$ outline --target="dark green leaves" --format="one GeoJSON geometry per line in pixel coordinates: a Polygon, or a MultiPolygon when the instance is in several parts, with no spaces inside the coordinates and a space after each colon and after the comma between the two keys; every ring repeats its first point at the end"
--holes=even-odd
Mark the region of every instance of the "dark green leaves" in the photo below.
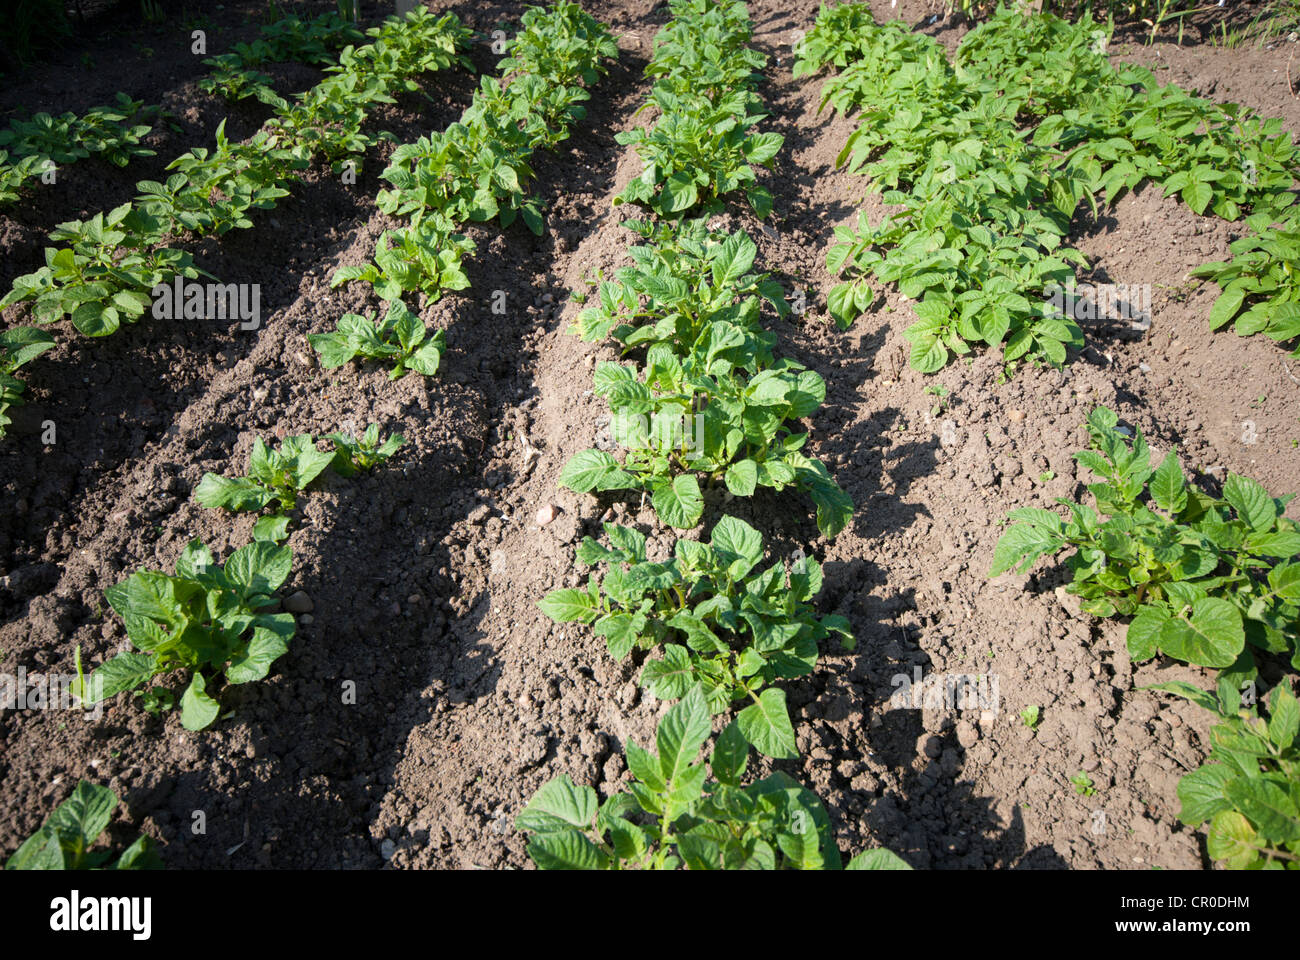
{"type": "MultiPolygon", "coordinates": [[[[21,845],[5,864],[7,870],[80,870],[100,867],[111,857],[111,851],[91,852],[91,848],[107,827],[118,802],[117,796],[107,788],[83,780],[78,783],[73,792],[54,812],[40,829],[21,845]]],[[[154,850],[151,839],[142,835],[120,856],[112,869],[155,869],[162,866],[154,850]]]]}

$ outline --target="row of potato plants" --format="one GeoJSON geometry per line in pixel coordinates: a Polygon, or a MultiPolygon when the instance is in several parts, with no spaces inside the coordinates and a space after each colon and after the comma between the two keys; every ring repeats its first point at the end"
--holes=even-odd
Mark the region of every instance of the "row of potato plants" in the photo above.
{"type": "MultiPolygon", "coordinates": [[[[826,393],[820,376],[772,353],[775,337],[760,324],[764,303],[782,315],[790,311],[779,285],[753,269],[758,248],[745,233],[717,234],[690,211],[717,212],[725,195],[742,189],[759,217],[771,211],[771,195],[756,182],[754,167],[772,161],[783,138],[754,129],[763,117],[755,86],[766,57],[746,46],[752,34],[746,6],[737,0],[670,0],[673,19],[659,32],[646,74],[655,79],[651,101],[661,113],[653,129],[620,135],[620,142],[636,146],[645,168],[616,201],[640,204],[656,217],[629,223],[642,241],[628,251],[635,264],[599,286],[599,303],[581,312],[574,331],[590,342],[613,338],[636,361],[598,364],[595,387],[614,412],[613,438],[628,451],[622,463],[599,449],[578,453],[564,466],[559,483],[579,491],[647,490],[659,519],[676,528],[694,528],[704,513],[697,472],[737,496],[751,496],[759,486],[804,488],[817,503],[819,528],[830,537],[851,518],[852,505],[819,462],[799,452],[807,438],[793,422],[814,412],[826,393]],[[688,423],[697,416],[702,427],[695,441],[688,423]]],[[[843,616],[818,616],[811,602],[822,587],[822,568],[810,557],[762,566],[765,553],[761,533],[737,517],[722,516],[707,542],[678,538],[667,561],[650,561],[644,533],[606,522],[607,546],[587,536],[576,552],[579,562],[594,569],[585,588],[552,590],[538,605],[554,621],[588,623],[618,661],[638,650],[660,652],[644,662],[639,681],[659,699],[677,701],[659,723],[655,753],[626,743],[631,786],[599,803],[596,792],[561,775],[541,788],[515,823],[531,835],[527,853],[542,868],[836,869],[843,865],[827,816],[816,796],[780,771],[742,786],[751,747],[771,758],[799,755],[784,691],[773,684],[812,672],[821,642],[835,636],[850,650],[854,640],[843,616]],[[718,737],[707,765],[695,760],[712,731],[712,717],[729,711],[744,703],[718,737]]],[[[884,849],[862,853],[848,864],[854,869],[907,866],[884,849]]]]}
{"type": "MultiPolygon", "coordinates": [[[[432,303],[448,290],[462,290],[470,285],[462,261],[475,252],[475,242],[461,232],[468,222],[497,220],[505,228],[519,217],[534,234],[541,235],[544,221],[539,199],[529,195],[527,184],[535,177],[529,161],[536,150],[552,148],[569,136],[569,124],[584,118],[589,86],[607,71],[606,61],[618,58],[617,43],[605,28],[573,3],[561,2],[548,8],[532,7],[521,18],[522,29],[499,64],[497,77],[483,76],[471,103],[458,122],[396,149],[381,177],[392,186],[380,192],[375,203],[383,213],[409,220],[408,226],[386,231],[378,238],[372,263],[339,268],[332,280],[332,287],[356,280],[370,284],[379,298],[395,303],[406,293],[419,291],[432,303]]],[[[337,333],[314,342],[328,365],[336,365],[363,351],[374,330],[391,346],[396,345],[390,325],[360,324],[345,317],[337,333]]]]}
{"type": "Polygon", "coordinates": [[[990,576],[1030,570],[1038,559],[1074,549],[1064,562],[1070,593],[1080,596],[1082,611],[1099,617],[1127,617],[1126,646],[1132,662],[1147,662],[1159,655],[1218,671],[1212,693],[1178,680],[1153,687],[1188,699],[1212,711],[1219,722],[1210,730],[1211,750],[1204,764],[1179,781],[1180,819],[1194,829],[1208,821],[1207,851],[1232,868],[1300,869],[1300,709],[1286,679],[1276,684],[1268,698],[1268,719],[1260,716],[1256,695],[1261,660],[1280,661],[1300,671],[1300,524],[1283,514],[1294,494],[1275,499],[1253,479],[1229,474],[1218,497],[1189,482],[1173,449],[1162,458],[1154,457],[1141,432],[1121,428],[1115,412],[1099,407],[1086,420],[1091,445],[1074,457],[1099,479],[1087,486],[1095,507],[1061,498],[1069,518],[1039,507],[1012,510],[1009,526],[996,545],[990,576]]]}
{"type": "MultiPolygon", "coordinates": [[[[173,160],[167,169],[176,171],[164,182],[140,181],[136,200],[84,221],[61,223],[49,237],[57,245],[45,248],[45,267],[16,279],[0,307],[30,301],[32,319],[43,325],[68,317],[79,333],[95,337],[113,334],[123,322],[134,323],[147,311],[154,288],[180,277],[212,276],[195,265],[191,253],[165,243],[182,238],[224,234],[232,229],[252,227],[251,210],[272,210],[299,172],[321,158],[340,171],[376,142],[361,127],[372,104],[393,102],[395,93],[418,91],[418,75],[469,63],[460,52],[472,34],[452,13],[437,18],[420,8],[367,31],[374,41],[361,47],[346,46],[326,80],[275,112],[264,128],[247,141],[232,143],[226,136],[224,119],[216,132],[216,149],[196,148],[173,160]]],[[[24,332],[16,348],[6,340],[0,360],[5,404],[12,405],[23,388],[12,373],[31,358],[38,342],[47,350],[51,340],[24,332]]]]}
{"type": "Polygon", "coordinates": [[[56,117],[42,111],[25,120],[13,120],[0,133],[0,205],[15,202],[26,185],[46,172],[52,164],[71,164],[93,155],[99,156],[118,167],[125,167],[132,157],[154,155],[153,151],[142,145],[142,139],[152,131],[154,122],[162,116],[161,108],[131,99],[127,94],[119,92],[112,106],[93,107],[80,116],[68,111],[56,117]]]}
{"type": "Polygon", "coordinates": [[[257,38],[250,43],[236,43],[225,53],[202,60],[211,72],[199,81],[200,89],[233,102],[252,97],[275,108],[285,104],[271,85],[272,79],[258,68],[271,63],[298,62],[320,66],[332,63],[338,51],[348,45],[363,43],[365,35],[354,22],[342,17],[335,11],[329,11],[306,22],[292,14],[262,27],[257,38]]]}
{"type": "Polygon", "coordinates": [[[869,177],[884,201],[902,207],[874,227],[862,213],[855,229],[839,226],[826,263],[833,274],[845,278],[831,291],[830,312],[841,325],[851,324],[876,298],[867,280],[895,283],[915,304],[918,321],[907,329],[913,368],[932,373],[980,344],[1002,347],[1007,364],[1036,359],[1059,365],[1084,339],[1077,322],[1052,305],[1046,293],[1074,282],[1074,267],[1087,267],[1081,253],[1062,244],[1084,203],[1095,213],[1148,179],[1182,198],[1193,210],[1246,221],[1253,234],[1233,245],[1238,258],[1228,265],[1206,265],[1194,273],[1219,279],[1226,288],[1211,314],[1212,326],[1222,326],[1253,301],[1236,325],[1240,333],[1263,331],[1279,341],[1300,335],[1300,290],[1289,266],[1296,253],[1292,186],[1300,169],[1300,157],[1277,120],[1266,120],[1157,84],[1149,72],[1132,66],[1117,72],[1103,54],[1109,34],[1092,24],[1004,10],[964,38],[954,66],[939,43],[896,22],[877,26],[864,3],[824,8],[797,53],[796,76],[836,68],[823,89],[823,104],[861,118],[836,162],[869,177]]]}
{"type": "MultiPolygon", "coordinates": [[[[191,677],[179,700],[183,728],[203,730],[220,717],[220,692],[212,683],[241,684],[265,678],[274,662],[286,653],[297,626],[291,613],[276,610],[276,592],[290,576],[293,556],[285,541],[300,496],[328,471],[349,478],[384,463],[405,443],[400,433],[384,438],[374,423],[360,436],[339,432],[326,436],[333,449],[321,451],[311,434],[287,437],[276,450],[256,439],[245,475],[230,477],[207,473],[194,490],[194,499],[205,507],[260,514],[253,531],[253,542],[234,551],[222,565],[199,539],[188,543],[171,574],[142,569],[105,592],[110,607],[124,619],[131,646],[86,676],[77,650],[75,694],[87,705],[133,690],[148,713],[170,710],[179,702],[169,686],[150,685],[156,677],[186,669],[191,677]]],[[[500,71],[517,90],[514,112],[496,119],[504,126],[519,120],[523,129],[536,129],[527,116],[534,76],[548,68],[547,82],[567,75],[570,105],[587,95],[573,83],[594,81],[602,58],[618,54],[609,31],[571,3],[558,3],[547,9],[529,8],[500,71]]],[[[111,792],[83,781],[42,827],[8,860],[7,867],[26,869],[86,868],[107,864],[109,853],[89,851],[117,802],[111,792]]],[[[423,323],[397,298],[389,306],[384,328],[396,341],[362,337],[362,355],[397,360],[394,378],[409,369],[429,376],[436,370],[441,330],[426,344],[423,323]]],[[[160,865],[148,837],[142,837],[113,864],[117,869],[136,869],[160,865]]],[[[558,123],[558,113],[547,113],[545,123],[558,123]]]]}
{"type": "Polygon", "coordinates": [[[1293,266],[1300,258],[1300,208],[1295,204],[1300,155],[1278,117],[1263,119],[1230,103],[1222,104],[1190,94],[1173,84],[1160,85],[1148,69],[1126,65],[1117,70],[1104,55],[1110,35],[1088,19],[1072,23],[1051,15],[1024,16],[1006,9],[964,39],[958,51],[958,66],[987,76],[1021,103],[1020,122],[1035,125],[1034,140],[1084,167],[1097,198],[1108,207],[1122,190],[1132,190],[1146,179],[1161,186],[1165,196],[1177,194],[1197,215],[1208,210],[1229,221],[1242,220],[1248,232],[1230,245],[1233,260],[1199,266],[1190,275],[1214,280],[1222,290],[1210,313],[1210,328],[1217,330],[1232,322],[1238,335],[1261,333],[1280,343],[1300,338],[1300,274],[1293,266]]]}
{"type": "MultiPolygon", "coordinates": [[[[866,4],[846,4],[824,9],[799,49],[796,76],[835,67],[822,102],[863,117],[837,161],[887,187],[883,200],[904,206],[874,229],[861,215],[857,231],[838,227],[827,266],[848,278],[831,292],[831,313],[846,326],[874,300],[865,276],[898,283],[921,319],[908,330],[914,368],[935,371],[978,340],[1003,348],[1007,362],[1034,353],[1060,364],[1066,343],[1081,342],[1078,326],[1047,309],[1041,293],[1070,280],[1077,253],[1060,246],[1082,201],[1096,210],[1150,180],[1194,209],[1245,222],[1252,233],[1231,245],[1237,259],[1192,271],[1219,281],[1224,290],[1209,316],[1215,330],[1236,317],[1239,334],[1262,332],[1281,342],[1300,335],[1300,281],[1294,280],[1297,152],[1277,120],[1265,120],[1157,83],[1146,69],[1112,67],[1104,53],[1110,34],[1096,25],[1004,9],[963,38],[954,67],[937,43],[898,24],[876,25],[866,4]]],[[[1099,479],[1088,486],[1095,507],[1060,498],[1070,517],[1040,508],[1018,509],[996,547],[990,575],[1029,571],[1039,558],[1072,549],[1064,567],[1085,613],[1128,618],[1127,648],[1134,663],[1163,656],[1219,671],[1213,693],[1177,681],[1154,687],[1190,699],[1216,715],[1207,762],[1179,782],[1180,818],[1192,828],[1206,824],[1209,856],[1233,868],[1300,868],[1300,708],[1286,680],[1273,686],[1265,720],[1256,699],[1260,659],[1280,660],[1300,670],[1300,525],[1283,515],[1291,496],[1275,498],[1253,479],[1230,474],[1217,497],[1189,482],[1174,451],[1155,459],[1141,434],[1121,427],[1114,412],[1100,407],[1087,418],[1090,446],[1075,457],[1099,479]]]]}
{"type": "MultiPolygon", "coordinates": [[[[54,164],[70,164],[95,154],[122,168],[134,157],[155,155],[140,142],[153,128],[153,121],[164,117],[164,111],[118,92],[113,106],[93,107],[80,117],[69,111],[56,117],[42,111],[25,120],[14,120],[0,132],[0,205],[17,201],[21,189],[54,164]]],[[[330,11],[306,23],[293,14],[261,27],[260,37],[251,43],[236,43],[229,52],[203,61],[212,71],[198,82],[201,89],[233,101],[253,96],[283,110],[289,105],[270,88],[270,78],[254,69],[267,63],[293,61],[322,66],[334,62],[334,53],[349,44],[361,43],[366,37],[354,24],[330,11]]]]}

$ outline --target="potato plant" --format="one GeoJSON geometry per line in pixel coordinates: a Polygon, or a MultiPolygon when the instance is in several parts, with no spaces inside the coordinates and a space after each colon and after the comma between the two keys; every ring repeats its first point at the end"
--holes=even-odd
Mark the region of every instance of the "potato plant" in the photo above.
{"type": "Polygon", "coordinates": [[[1291,497],[1273,498],[1254,480],[1230,473],[1218,498],[1189,484],[1173,450],[1157,463],[1139,431],[1131,440],[1119,431],[1116,414],[1103,406],[1087,418],[1092,447],[1074,456],[1100,479],[1088,487],[1097,508],[1062,499],[1070,519],[1037,507],[1012,511],[1012,523],[997,543],[990,575],[1029,569],[1039,557],[1075,547],[1065,566],[1071,578],[1069,591],[1083,598],[1082,609],[1095,615],[1131,617],[1127,631],[1128,652],[1134,661],[1147,661],[1159,652],[1199,666],[1228,669],[1249,679],[1256,671],[1249,653],[1239,664],[1247,644],[1260,651],[1289,656],[1293,667],[1300,667],[1300,525],[1282,514],[1291,497]]]}
{"type": "Polygon", "coordinates": [[[541,203],[526,190],[534,175],[529,160],[535,151],[554,147],[568,137],[568,125],[586,115],[582,103],[591,97],[586,88],[608,70],[605,61],[618,58],[617,44],[605,28],[573,3],[561,2],[546,8],[530,7],[521,18],[521,28],[498,65],[498,77],[483,77],[472,102],[457,123],[397,148],[381,176],[392,186],[380,192],[375,203],[382,212],[411,221],[408,226],[380,235],[372,263],[338,269],[331,281],[332,287],[359,280],[371,284],[378,296],[390,301],[417,290],[434,302],[447,290],[465,290],[470,284],[461,263],[475,252],[475,243],[460,232],[467,222],[497,220],[505,228],[519,218],[535,235],[543,232],[541,203]]]}
{"type": "Polygon", "coordinates": [[[761,534],[743,521],[725,516],[713,527],[710,543],[678,539],[671,560],[653,563],[646,558],[645,536],[632,528],[606,523],[607,547],[587,536],[576,554],[583,565],[607,567],[602,576],[590,575],[586,588],[553,590],[538,606],[556,622],[583,622],[605,639],[611,656],[622,661],[634,650],[662,650],[662,657],[646,660],[639,681],[660,699],[678,699],[698,683],[713,714],[724,712],[734,702],[747,702],[736,718],[747,740],[768,757],[795,757],[795,739],[783,692],[772,683],[809,674],[816,665],[820,644],[835,634],[845,650],[854,646],[847,620],[839,615],[816,616],[810,602],[822,588],[821,566],[806,556],[788,568],[783,560],[759,571],[764,552],[761,534]]]}
{"type": "Polygon", "coordinates": [[[321,156],[340,169],[347,158],[362,152],[375,141],[360,128],[372,103],[392,102],[394,93],[416,89],[413,75],[466,63],[459,51],[471,34],[452,13],[435,18],[422,8],[366,32],[375,39],[368,45],[346,48],[332,75],[293,103],[281,102],[272,120],[248,141],[232,144],[224,134],[224,120],[218,127],[215,149],[193,148],[167,166],[175,172],[164,181],[140,181],[137,200],[88,220],[60,224],[49,239],[70,244],[45,249],[46,267],[16,279],[0,307],[31,300],[35,321],[48,324],[68,315],[79,332],[89,336],[106,336],[143,315],[152,287],[180,276],[192,279],[201,274],[189,253],[162,245],[176,235],[216,235],[253,226],[250,211],[272,209],[288,192],[287,188],[314,157],[321,156]]]}
{"type": "Polygon", "coordinates": [[[151,838],[143,833],[108,866],[114,855],[112,849],[94,850],[94,846],[107,827],[118,804],[118,797],[108,788],[81,779],[68,798],[58,806],[38,831],[26,840],[5,863],[6,870],[86,870],[102,868],[117,870],[159,869],[163,865],[151,838]]]}
{"type": "Polygon", "coordinates": [[[830,313],[846,327],[876,300],[868,280],[893,283],[916,303],[917,322],[907,329],[913,368],[931,373],[979,345],[1000,346],[1008,366],[1030,359],[1059,365],[1084,342],[1078,325],[1046,308],[1044,291],[1068,283],[1076,266],[1087,266],[1079,253],[1062,245],[1076,212],[1085,204],[1095,214],[1147,180],[1161,185],[1166,195],[1176,194],[1198,214],[1208,210],[1231,221],[1246,215],[1253,234],[1234,243],[1234,261],[1202,266],[1194,275],[1216,280],[1223,291],[1210,317],[1214,329],[1236,319],[1239,334],[1262,332],[1280,342],[1300,336],[1300,290],[1292,276],[1295,214],[1293,185],[1300,170],[1300,158],[1278,119],[1262,120],[1231,104],[1221,105],[1160,84],[1144,68],[1113,68],[1103,52],[1110,32],[1086,19],[1076,23],[1004,9],[963,38],[954,67],[938,43],[897,23],[875,26],[864,4],[825,10],[799,47],[796,74],[812,74],[831,64],[837,71],[824,85],[823,103],[860,118],[837,162],[869,176],[885,202],[902,207],[873,226],[863,214],[856,228],[838,227],[826,264],[842,281],[829,292],[830,313]]]}
{"type": "MultiPolygon", "coordinates": [[[[189,730],[204,729],[216,721],[221,706],[209,688],[220,676],[229,685],[264,679],[274,661],[286,653],[296,628],[293,614],[265,612],[275,601],[274,593],[291,573],[292,553],[288,547],[258,540],[233,552],[224,565],[217,564],[211,551],[195,539],[181,552],[172,575],[142,569],[104,592],[110,607],[122,617],[134,652],[122,651],[76,683],[76,693],[83,703],[96,703],[149,683],[154,677],[178,670],[189,670],[190,680],[180,699],[182,725],[189,730]]],[[[171,695],[160,696],[156,689],[146,693],[146,707],[172,702],[171,695]]]]}
{"type": "MultiPolygon", "coordinates": [[[[717,738],[707,763],[696,760],[712,730],[705,692],[696,685],[661,720],[656,735],[657,752],[626,743],[626,759],[634,779],[628,788],[601,802],[593,788],[575,785],[566,774],[541,787],[516,819],[515,828],[530,834],[527,853],[539,869],[623,870],[628,869],[689,870],[776,869],[812,870],[844,868],[825,809],[813,793],[780,771],[743,786],[750,746],[739,723],[734,720],[717,738]]],[[[898,856],[883,848],[864,852],[851,860],[845,869],[911,869],[898,856]]]]}
{"type": "Polygon", "coordinates": [[[23,405],[22,395],[26,387],[25,383],[13,375],[19,368],[55,345],[54,338],[46,332],[30,327],[17,327],[0,332],[0,437],[5,436],[5,429],[12,422],[7,414],[8,408],[23,405]]]}
{"type": "Polygon", "coordinates": [[[1207,853],[1229,869],[1300,870],[1300,705],[1284,681],[1275,686],[1267,699],[1268,717],[1261,716],[1257,703],[1243,704],[1242,691],[1233,680],[1221,676],[1214,694],[1178,680],[1153,687],[1177,695],[1208,709],[1218,720],[1210,732],[1211,749],[1205,763],[1182,778],[1176,790],[1181,804],[1179,819],[1195,829],[1208,822],[1207,853]]]}

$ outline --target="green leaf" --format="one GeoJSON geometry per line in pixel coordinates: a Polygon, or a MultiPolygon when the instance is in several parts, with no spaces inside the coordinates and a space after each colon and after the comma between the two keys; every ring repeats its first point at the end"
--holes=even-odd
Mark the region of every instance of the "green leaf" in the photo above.
{"type": "Polygon", "coordinates": [[[206,693],[206,683],[202,674],[195,670],[190,683],[181,699],[182,715],[182,725],[185,729],[193,731],[203,729],[212,724],[218,717],[220,710],[219,704],[206,693]]]}
{"type": "Polygon", "coordinates": [[[599,613],[597,602],[588,591],[568,588],[553,591],[541,600],[538,605],[542,612],[556,622],[565,622],[576,621],[591,622],[599,613]]]}
{"type": "Polygon", "coordinates": [[[731,464],[726,471],[724,479],[728,490],[736,496],[750,496],[756,491],[758,472],[756,461],[745,459],[731,464]]]}
{"type": "Polygon", "coordinates": [[[1244,628],[1240,611],[1228,601],[1214,597],[1207,597],[1193,603],[1190,618],[1179,616],[1171,618],[1162,628],[1159,639],[1159,646],[1166,654],[1195,665],[1220,668],[1231,667],[1244,647],[1245,639],[1244,628]]]}
{"type": "Polygon", "coordinates": [[[1300,816],[1295,803],[1283,788],[1268,778],[1237,778],[1228,782],[1224,790],[1227,799],[1250,820],[1259,835],[1272,842],[1279,844],[1300,839],[1300,816]]]}
{"type": "Polygon", "coordinates": [[[1269,530],[1273,525],[1277,517],[1277,510],[1273,499],[1258,482],[1231,473],[1224,485],[1224,498],[1251,527],[1254,531],[1261,532],[1269,530]]]}
{"type": "Polygon", "coordinates": [[[1256,832],[1247,819],[1240,813],[1234,810],[1224,810],[1214,815],[1207,837],[1207,851],[1212,859],[1226,862],[1231,869],[1242,869],[1258,857],[1256,832]]]}
{"type": "Polygon", "coordinates": [[[1170,450],[1150,480],[1149,490],[1152,498],[1158,506],[1172,514],[1179,514],[1187,506],[1186,482],[1175,451],[1170,450]]]}
{"type": "Polygon", "coordinates": [[[117,796],[108,788],[83,780],[78,783],[71,796],[56,809],[46,824],[65,840],[77,838],[83,848],[89,848],[107,827],[118,802],[117,796]]]}
{"type": "Polygon", "coordinates": [[[514,822],[517,830],[544,833],[561,831],[574,827],[584,830],[591,828],[595,820],[599,802],[594,790],[587,786],[576,786],[566,773],[547,783],[533,797],[514,822]]]}
{"type": "Polygon", "coordinates": [[[912,870],[911,866],[896,854],[884,847],[865,851],[852,858],[844,869],[849,870],[912,870]]]}
{"type": "Polygon", "coordinates": [[[563,468],[558,481],[560,485],[580,492],[588,492],[596,488],[602,478],[611,472],[619,469],[617,461],[608,453],[593,449],[580,452],[572,457],[563,468]]]}
{"type": "Polygon", "coordinates": [[[711,732],[710,714],[701,687],[695,684],[668,712],[659,725],[656,737],[662,776],[669,785],[682,776],[695,760],[700,748],[711,732]]]}
{"type": "Polygon", "coordinates": [[[1222,764],[1210,763],[1195,770],[1183,777],[1177,788],[1177,794],[1181,803],[1179,818],[1185,824],[1195,827],[1222,811],[1231,809],[1231,803],[1225,796],[1225,787],[1233,778],[1232,770],[1222,764]]]}
{"type": "Polygon", "coordinates": [[[763,755],[780,759],[797,757],[796,740],[788,713],[784,691],[774,688],[762,690],[756,701],[738,713],[737,722],[741,731],[753,746],[763,755]]]}
{"type": "Polygon", "coordinates": [[[683,529],[693,527],[699,520],[703,511],[703,500],[695,475],[684,474],[676,477],[670,482],[659,482],[653,487],[652,502],[655,510],[660,519],[671,526],[683,529]]]}
{"type": "Polygon", "coordinates": [[[720,783],[738,786],[746,768],[750,746],[737,721],[733,720],[719,736],[715,745],[710,764],[713,777],[720,783]]]}
{"type": "Polygon", "coordinates": [[[85,703],[96,703],[110,698],[123,691],[130,690],[151,679],[157,672],[155,658],[149,654],[122,651],[94,671],[86,681],[85,703]]]}
{"type": "Polygon", "coordinates": [[[527,848],[528,855],[541,870],[600,870],[608,867],[608,858],[586,835],[573,830],[561,832],[540,834],[530,839],[527,848]]]}

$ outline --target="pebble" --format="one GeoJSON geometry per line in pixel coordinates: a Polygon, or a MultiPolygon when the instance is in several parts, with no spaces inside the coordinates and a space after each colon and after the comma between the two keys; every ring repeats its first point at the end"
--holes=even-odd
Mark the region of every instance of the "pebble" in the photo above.
{"type": "Polygon", "coordinates": [[[547,504],[538,509],[535,520],[538,526],[545,526],[552,522],[556,517],[558,512],[556,507],[552,504],[547,504]]]}
{"type": "Polygon", "coordinates": [[[1026,415],[1024,411],[1017,409],[1012,409],[1008,411],[1008,419],[1014,423],[1024,422],[1026,415]]]}
{"type": "Polygon", "coordinates": [[[958,742],[965,748],[969,748],[979,741],[980,735],[976,726],[968,721],[962,721],[957,724],[956,730],[958,742]]]}
{"type": "Polygon", "coordinates": [[[294,593],[284,600],[284,609],[289,612],[294,613],[310,613],[314,608],[314,604],[308,594],[300,590],[294,593]]]}
{"type": "Polygon", "coordinates": [[[385,838],[381,843],[380,848],[382,858],[389,861],[394,855],[396,851],[396,845],[393,840],[385,838]]]}

